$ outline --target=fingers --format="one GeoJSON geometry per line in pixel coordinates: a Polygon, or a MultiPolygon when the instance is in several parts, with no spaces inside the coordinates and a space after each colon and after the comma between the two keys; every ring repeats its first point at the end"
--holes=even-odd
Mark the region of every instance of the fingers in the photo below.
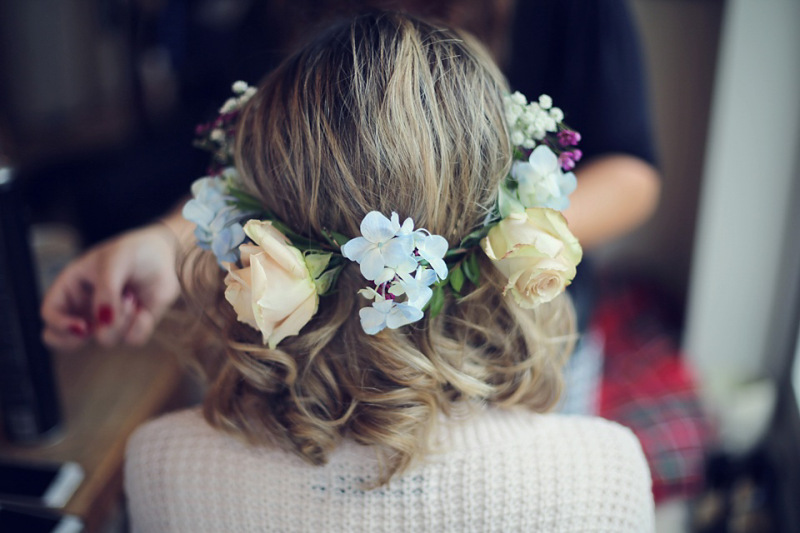
{"type": "Polygon", "coordinates": [[[41,314],[45,324],[43,339],[51,347],[67,350],[77,349],[93,339],[103,346],[112,346],[120,343],[141,344],[149,339],[160,317],[178,295],[180,289],[174,269],[174,249],[159,235],[163,228],[156,227],[129,232],[92,249],[65,269],[47,293],[42,303],[41,314]]]}
{"type": "Polygon", "coordinates": [[[143,308],[132,290],[124,289],[119,309],[116,314],[106,318],[112,322],[102,324],[98,321],[91,323],[82,318],[54,313],[51,320],[45,324],[42,338],[46,345],[62,351],[75,351],[85,346],[94,337],[100,346],[109,347],[124,343],[136,346],[144,345],[149,339],[154,331],[157,319],[149,309],[143,308]]]}
{"type": "Polygon", "coordinates": [[[101,304],[96,319],[96,329],[94,335],[97,341],[101,346],[108,347],[115,346],[125,339],[132,325],[135,321],[139,305],[138,301],[132,290],[126,288],[122,292],[122,296],[116,309],[111,308],[110,304],[101,304]]]}
{"type": "Polygon", "coordinates": [[[89,339],[88,334],[81,335],[68,330],[59,330],[46,326],[42,334],[42,341],[48,346],[54,349],[68,352],[77,350],[86,345],[89,339]]]}
{"type": "Polygon", "coordinates": [[[140,346],[145,344],[150,339],[158,321],[158,317],[150,309],[143,307],[133,291],[126,289],[123,294],[121,310],[121,314],[117,322],[118,328],[114,329],[120,334],[116,337],[112,338],[108,334],[102,341],[98,335],[98,342],[110,342],[110,345],[117,344],[121,342],[135,346],[140,346]]]}
{"type": "Polygon", "coordinates": [[[84,265],[80,262],[76,262],[63,271],[53,284],[46,294],[40,309],[40,313],[44,323],[44,330],[42,336],[43,341],[52,348],[70,351],[81,347],[88,341],[91,335],[92,324],[91,319],[91,289],[82,280],[82,270],[84,265]]]}
{"type": "Polygon", "coordinates": [[[112,346],[120,342],[130,326],[130,321],[136,306],[133,291],[125,285],[131,276],[130,269],[131,263],[124,247],[113,247],[99,257],[95,275],[94,292],[92,296],[92,311],[95,328],[94,335],[100,345],[105,346],[112,346]]]}
{"type": "Polygon", "coordinates": [[[72,351],[81,347],[87,343],[91,335],[91,327],[84,319],[68,317],[57,317],[54,321],[44,323],[42,338],[45,344],[54,349],[72,351]]]}

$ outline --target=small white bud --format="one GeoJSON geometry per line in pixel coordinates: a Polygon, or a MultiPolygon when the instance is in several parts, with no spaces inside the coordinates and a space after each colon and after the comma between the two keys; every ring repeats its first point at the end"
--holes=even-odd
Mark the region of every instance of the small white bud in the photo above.
{"type": "Polygon", "coordinates": [[[237,81],[233,83],[232,88],[233,92],[237,94],[241,94],[245,92],[248,88],[248,84],[246,82],[242,81],[237,81]]]}
{"type": "Polygon", "coordinates": [[[237,100],[234,98],[228,98],[219,110],[219,112],[223,114],[228,113],[236,109],[237,104],[237,100]]]}
{"type": "Polygon", "coordinates": [[[511,98],[513,102],[519,105],[526,105],[527,101],[526,97],[521,93],[517,91],[517,92],[512,93],[511,98]]]}

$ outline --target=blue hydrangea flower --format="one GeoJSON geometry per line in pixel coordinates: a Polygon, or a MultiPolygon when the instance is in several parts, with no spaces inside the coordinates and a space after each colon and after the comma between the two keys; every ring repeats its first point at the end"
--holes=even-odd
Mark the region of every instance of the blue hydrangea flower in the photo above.
{"type": "Polygon", "coordinates": [[[401,226],[398,214],[392,211],[390,219],[375,210],[365,216],[361,224],[361,236],[350,240],[341,247],[342,255],[346,258],[359,263],[362,275],[374,285],[361,290],[359,294],[373,301],[372,305],[359,311],[362,327],[366,333],[373,335],[387,327],[394,329],[421,319],[423,315],[422,309],[429,301],[434,293],[431,287],[438,279],[443,280],[447,278],[448,270],[444,257],[448,249],[448,241],[441,236],[432,234],[423,228],[414,230],[414,221],[408,217],[401,226]],[[395,300],[403,297],[403,301],[395,300]]]}
{"type": "Polygon", "coordinates": [[[234,199],[228,192],[229,183],[236,177],[234,169],[226,169],[222,177],[204,177],[195,181],[191,188],[193,199],[186,203],[182,212],[183,217],[196,225],[195,234],[198,246],[215,254],[220,265],[224,262],[235,263],[239,258],[238,246],[244,242],[246,237],[241,223],[252,214],[241,210],[233,203],[234,199]]]}

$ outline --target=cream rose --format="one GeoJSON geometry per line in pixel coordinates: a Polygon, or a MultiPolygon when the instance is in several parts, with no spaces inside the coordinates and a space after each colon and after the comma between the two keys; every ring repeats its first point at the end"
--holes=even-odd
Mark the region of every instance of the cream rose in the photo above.
{"type": "Polygon", "coordinates": [[[289,244],[286,238],[267,221],[251,220],[244,227],[245,234],[253,240],[254,244],[247,243],[239,246],[242,268],[226,262],[227,269],[225,297],[235,310],[238,320],[260,331],[263,336],[263,343],[273,349],[287,336],[298,334],[300,330],[316,313],[318,306],[318,297],[315,285],[301,252],[289,244]]]}
{"type": "Polygon", "coordinates": [[[582,250],[577,240],[568,228],[563,215],[556,210],[544,208],[530,208],[521,213],[513,213],[499,222],[481,242],[482,248],[498,270],[509,279],[503,294],[509,293],[521,307],[532,308],[553,299],[570,284],[576,273],[576,267],[582,257],[582,250]]]}

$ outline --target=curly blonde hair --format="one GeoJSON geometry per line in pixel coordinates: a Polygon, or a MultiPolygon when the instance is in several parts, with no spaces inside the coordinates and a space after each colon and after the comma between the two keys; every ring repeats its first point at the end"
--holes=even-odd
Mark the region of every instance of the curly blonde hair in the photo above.
{"type": "MultiPolygon", "coordinates": [[[[454,244],[480,225],[495,202],[500,180],[507,174],[512,158],[501,98],[507,88],[503,77],[483,48],[469,36],[398,13],[372,13],[335,25],[295,53],[266,78],[241,116],[237,136],[237,165],[247,191],[296,231],[321,241],[323,229],[357,236],[361,219],[370,211],[396,212],[454,244]]],[[[365,335],[356,310],[369,303],[356,292],[366,284],[355,263],[342,271],[335,294],[321,298],[318,313],[298,336],[285,338],[275,350],[262,345],[260,333],[239,322],[223,296],[222,276],[211,253],[197,251],[186,264],[192,274],[189,290],[214,327],[214,337],[224,342],[217,349],[207,346],[197,354],[207,362],[210,384],[203,407],[210,424],[258,443],[270,443],[294,452],[314,465],[321,465],[344,436],[375,447],[386,465],[380,484],[429,451],[430,438],[440,413],[451,414],[458,405],[524,406],[540,412],[551,408],[561,391],[560,369],[573,337],[572,307],[566,297],[528,312],[502,296],[504,281],[485,256],[481,264],[481,283],[461,299],[448,298],[442,313],[403,328],[365,335]]]]}

